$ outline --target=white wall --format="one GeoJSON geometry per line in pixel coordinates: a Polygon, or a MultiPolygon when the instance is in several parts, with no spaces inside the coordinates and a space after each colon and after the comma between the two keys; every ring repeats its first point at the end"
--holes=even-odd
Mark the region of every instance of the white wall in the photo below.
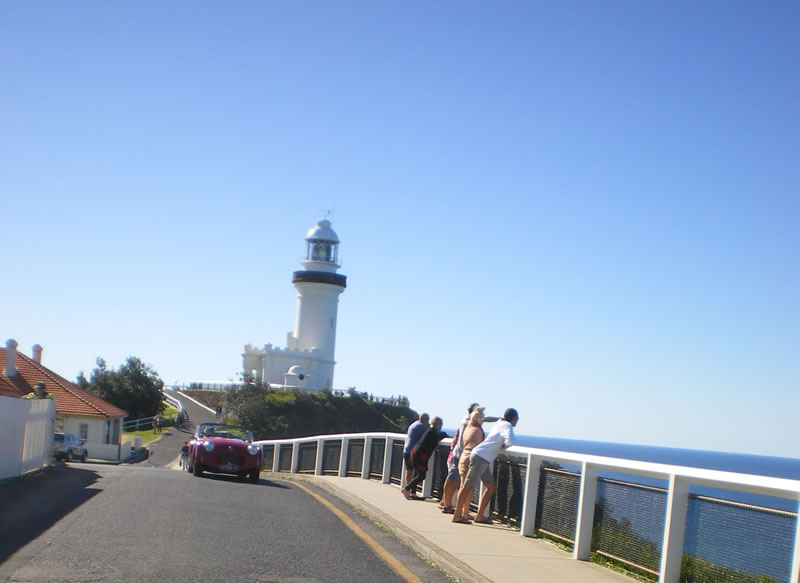
{"type": "Polygon", "coordinates": [[[55,401],[51,399],[22,399],[0,396],[0,479],[17,477],[49,465],[52,459],[53,437],[55,413],[55,401]]]}
{"type": "Polygon", "coordinates": [[[120,447],[120,461],[124,461],[132,454],[141,447],[141,438],[142,437],[138,436],[134,438],[130,437],[125,437],[122,439],[122,443],[120,447]]]}
{"type": "Polygon", "coordinates": [[[262,348],[254,348],[249,345],[245,346],[245,350],[243,363],[247,372],[256,371],[256,380],[275,384],[284,385],[284,375],[291,366],[298,365],[305,371],[306,380],[299,382],[299,388],[305,390],[320,390],[324,388],[332,388],[332,381],[335,362],[321,359],[319,351],[274,348],[269,344],[262,348]]]}
{"type": "MultiPolygon", "coordinates": [[[[120,445],[114,444],[108,444],[88,443],[87,441],[86,445],[89,458],[97,460],[120,461],[120,453],[121,449],[120,445]]],[[[130,451],[129,447],[128,454],[130,451]]]]}
{"type": "MultiPolygon", "coordinates": [[[[84,444],[87,449],[89,458],[94,459],[99,459],[111,461],[119,461],[119,448],[118,444],[106,444],[106,418],[101,418],[89,417],[67,416],[64,420],[64,432],[73,434],[80,439],[80,424],[84,423],[88,425],[87,432],[87,438],[84,444]]],[[[109,437],[113,438],[113,419],[109,419],[109,437]]]]}

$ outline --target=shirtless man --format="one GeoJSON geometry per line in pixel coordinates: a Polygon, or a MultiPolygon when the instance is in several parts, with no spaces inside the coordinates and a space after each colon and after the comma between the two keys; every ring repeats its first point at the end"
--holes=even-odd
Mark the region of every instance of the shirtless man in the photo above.
{"type": "Polygon", "coordinates": [[[475,487],[482,481],[486,488],[480,499],[478,512],[475,518],[475,523],[492,523],[491,518],[484,517],[484,512],[496,489],[496,485],[492,471],[492,464],[500,451],[513,445],[515,441],[513,428],[520,419],[516,409],[510,408],[505,411],[503,418],[497,422],[485,439],[472,450],[469,467],[464,484],[460,488],[457,501],[456,512],[453,518],[453,522],[464,524],[468,524],[472,521],[466,516],[466,511],[459,513],[459,509],[467,509],[475,487]]]}

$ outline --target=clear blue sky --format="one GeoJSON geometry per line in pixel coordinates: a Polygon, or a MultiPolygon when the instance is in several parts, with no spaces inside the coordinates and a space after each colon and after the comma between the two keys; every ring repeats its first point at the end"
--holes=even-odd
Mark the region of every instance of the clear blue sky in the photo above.
{"type": "Polygon", "coordinates": [[[456,424],[470,401],[481,401],[493,414],[515,405],[521,414],[518,433],[800,457],[796,431],[800,407],[800,3],[787,2],[245,2],[49,3],[0,1],[0,188],[3,252],[0,339],[15,338],[28,356],[33,343],[44,345],[44,363],[69,379],[93,369],[98,355],[116,368],[131,354],[151,364],[165,381],[238,378],[244,343],[283,345],[294,323],[295,293],[290,280],[304,253],[304,234],[325,209],[332,209],[348,288],[340,298],[335,388],[353,387],[379,395],[408,395],[413,406],[456,424]]]}

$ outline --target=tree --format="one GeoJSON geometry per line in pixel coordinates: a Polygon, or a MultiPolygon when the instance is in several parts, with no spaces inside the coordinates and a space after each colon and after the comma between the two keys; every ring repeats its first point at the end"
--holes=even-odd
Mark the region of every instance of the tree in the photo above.
{"type": "Polygon", "coordinates": [[[90,381],[85,377],[84,371],[80,371],[78,376],[76,380],[76,384],[83,389],[87,391],[90,386],[90,381]]]}
{"type": "Polygon", "coordinates": [[[130,356],[127,360],[117,371],[109,370],[103,358],[97,358],[97,366],[92,373],[87,391],[125,410],[130,418],[138,418],[152,416],[164,409],[162,392],[164,384],[152,367],[136,357],[130,356]]]}
{"type": "Polygon", "coordinates": [[[248,427],[257,435],[271,434],[272,428],[271,417],[269,407],[265,399],[270,391],[265,383],[246,382],[240,386],[227,391],[224,402],[226,409],[237,423],[248,427]]]}

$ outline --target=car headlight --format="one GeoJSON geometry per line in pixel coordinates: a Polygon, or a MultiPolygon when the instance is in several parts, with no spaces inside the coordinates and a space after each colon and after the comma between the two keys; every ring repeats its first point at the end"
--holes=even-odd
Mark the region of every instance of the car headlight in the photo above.
{"type": "Polygon", "coordinates": [[[248,453],[251,455],[255,455],[259,452],[259,448],[253,444],[249,444],[247,448],[248,453]]]}
{"type": "Polygon", "coordinates": [[[211,452],[214,448],[214,444],[207,440],[203,442],[203,446],[206,451],[211,452]]]}

